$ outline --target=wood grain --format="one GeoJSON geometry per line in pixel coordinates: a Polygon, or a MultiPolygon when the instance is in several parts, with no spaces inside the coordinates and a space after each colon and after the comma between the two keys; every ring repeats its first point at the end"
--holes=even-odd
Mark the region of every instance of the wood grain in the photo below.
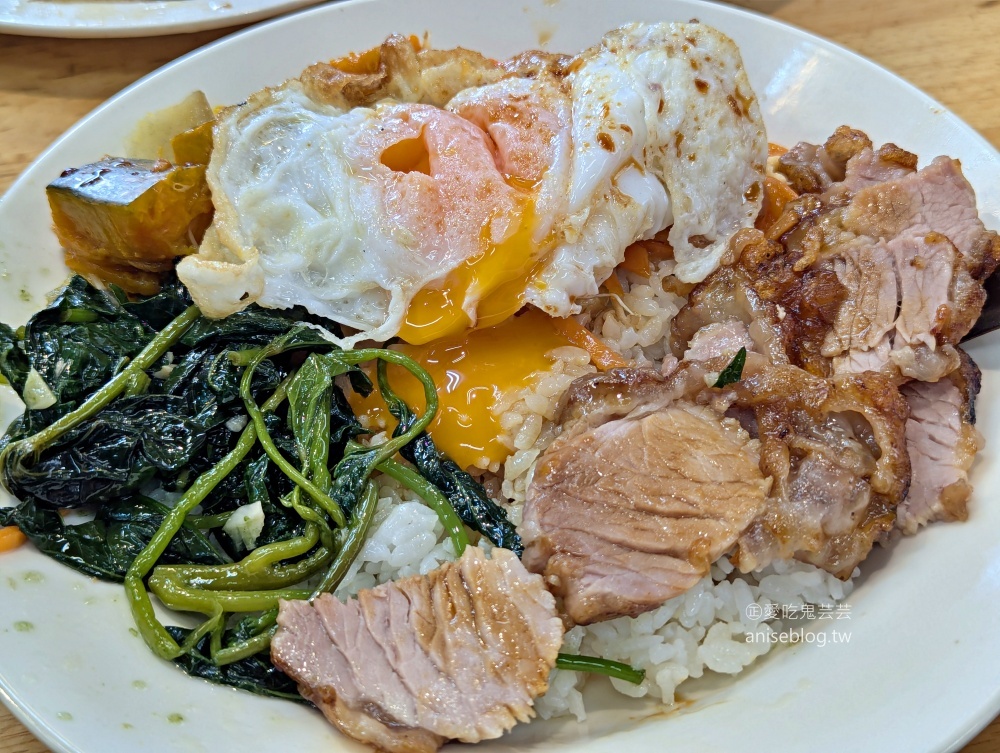
{"type": "MultiPolygon", "coordinates": [[[[854,50],[896,72],[942,102],[1000,148],[1000,52],[995,40],[1000,38],[1000,0],[769,0],[741,0],[738,4],[817,33],[854,50]]],[[[22,38],[0,35],[0,192],[5,191],[15,178],[51,141],[100,103],[130,83],[167,62],[226,33],[208,32],[194,35],[128,40],[57,40],[22,38]]],[[[48,750],[0,706],[0,753],[44,753],[48,750]]],[[[965,748],[963,753],[1000,753],[1000,722],[998,718],[965,748]]]]}

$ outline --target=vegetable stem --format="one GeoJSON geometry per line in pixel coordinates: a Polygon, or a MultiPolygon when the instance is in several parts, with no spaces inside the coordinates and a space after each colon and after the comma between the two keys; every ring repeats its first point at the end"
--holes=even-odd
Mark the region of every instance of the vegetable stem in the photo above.
{"type": "Polygon", "coordinates": [[[341,545],[337,555],[321,583],[309,598],[314,598],[321,593],[333,591],[344,577],[360,550],[377,508],[378,496],[376,485],[370,479],[366,484],[365,491],[359,504],[355,510],[351,525],[343,531],[341,545]]]}
{"type": "Polygon", "coordinates": [[[277,629],[277,625],[273,625],[264,632],[235,645],[222,648],[213,655],[213,661],[219,666],[236,662],[254,655],[268,648],[272,638],[277,629]]]}
{"type": "Polygon", "coordinates": [[[422,497],[429,507],[435,511],[451,540],[457,557],[461,557],[469,542],[468,537],[462,522],[447,499],[436,486],[414,470],[392,459],[387,459],[375,467],[380,471],[393,478],[422,497]]]}
{"type": "Polygon", "coordinates": [[[300,537],[278,542],[260,547],[246,556],[240,564],[240,569],[245,570],[248,575],[264,572],[283,560],[290,560],[308,553],[315,546],[319,539],[319,527],[315,524],[307,524],[304,534],[300,537]]]}
{"type": "MultiPolygon", "coordinates": [[[[462,522],[481,533],[495,545],[507,548],[519,555],[524,550],[519,537],[509,522],[504,511],[490,499],[483,488],[474,478],[437,450],[429,434],[421,433],[399,451],[403,458],[411,462],[420,476],[434,488],[440,491],[448,505],[462,522]]],[[[393,435],[408,433],[412,426],[413,414],[410,408],[391,388],[385,361],[379,361],[377,368],[377,384],[389,411],[398,421],[393,435]]],[[[450,531],[454,530],[453,524],[441,518],[450,531]]],[[[459,541],[455,541],[459,555],[462,548],[459,541]]]]}
{"type": "Polygon", "coordinates": [[[60,316],[60,321],[64,323],[86,323],[98,321],[100,317],[96,312],[80,308],[71,308],[62,312],[60,316]]]}
{"type": "Polygon", "coordinates": [[[277,339],[257,352],[244,370],[240,385],[240,392],[263,449],[268,456],[285,474],[294,483],[308,494],[333,520],[337,526],[343,528],[346,524],[346,518],[336,501],[320,489],[289,463],[274,443],[267,429],[264,417],[264,413],[254,400],[250,391],[253,375],[257,367],[265,359],[282,351],[286,343],[286,338],[282,337],[277,339]]]}
{"type": "MultiPolygon", "coordinates": [[[[304,559],[284,565],[274,564],[255,571],[247,571],[246,561],[223,566],[187,565],[159,565],[149,579],[150,588],[158,597],[160,584],[182,583],[190,587],[212,592],[259,591],[287,588],[314,575],[329,563],[333,556],[332,551],[321,547],[304,559]]],[[[295,555],[289,547],[281,551],[287,556],[295,555]]],[[[275,542],[279,544],[289,544],[298,540],[286,542],[275,542]]]]}
{"type": "Polygon", "coordinates": [[[143,371],[134,373],[128,382],[123,392],[123,396],[128,397],[133,397],[145,394],[151,383],[151,378],[143,371]]]}
{"type": "MultiPolygon", "coordinates": [[[[365,454],[363,472],[357,479],[363,482],[378,464],[394,455],[427,427],[438,409],[438,400],[436,387],[430,374],[411,358],[395,351],[370,348],[352,351],[335,351],[325,357],[336,366],[335,372],[343,374],[353,366],[369,360],[378,360],[401,365],[412,373],[424,386],[426,409],[420,418],[404,433],[381,444],[370,447],[355,446],[354,452],[348,451],[341,463],[365,454]]],[[[286,338],[278,338],[267,346],[259,350],[249,362],[241,380],[241,391],[247,411],[257,428],[262,447],[267,455],[297,486],[303,490],[342,528],[348,523],[339,503],[309,480],[282,455],[267,431],[263,413],[250,394],[250,386],[254,370],[265,359],[280,352],[286,346],[286,338]]]]}
{"type": "Polygon", "coordinates": [[[579,671],[600,674],[635,684],[640,684],[645,677],[645,670],[634,668],[626,664],[604,658],[560,653],[557,657],[555,668],[572,671],[579,671]]]}
{"type": "Polygon", "coordinates": [[[187,517],[186,522],[198,529],[211,529],[223,527],[232,515],[234,511],[231,510],[226,512],[210,515],[191,515],[187,517]]]}
{"type": "Polygon", "coordinates": [[[265,610],[276,607],[279,599],[306,599],[311,593],[306,589],[274,589],[219,591],[207,590],[197,587],[186,582],[182,568],[163,567],[157,568],[150,580],[150,587],[165,606],[180,611],[188,611],[211,615],[217,612],[252,612],[265,610]]]}
{"type": "Polygon", "coordinates": [[[390,458],[426,429],[436,414],[439,406],[437,388],[430,374],[413,359],[400,352],[381,349],[361,349],[363,350],[347,351],[342,354],[352,365],[371,360],[378,360],[403,366],[420,381],[424,389],[426,407],[423,413],[407,431],[379,446],[378,453],[379,459],[376,464],[387,458],[390,458]]]}
{"type": "MultiPolygon", "coordinates": [[[[256,443],[256,429],[253,423],[245,428],[236,445],[218,464],[198,478],[165,517],[150,542],[137,556],[127,571],[124,584],[126,593],[137,627],[149,647],[160,657],[171,660],[185,652],[170,635],[156,617],[143,581],[184,523],[186,515],[206,498],[211,491],[243,460],[256,443]]],[[[273,410],[285,399],[288,379],[279,385],[264,407],[273,410]]],[[[189,638],[193,645],[197,638],[189,638]]]]}
{"type": "Polygon", "coordinates": [[[13,442],[0,453],[0,473],[6,468],[7,459],[15,447],[19,453],[30,451],[37,455],[45,447],[63,434],[99,412],[133,383],[137,376],[152,366],[177,342],[200,315],[200,311],[197,306],[190,306],[155,336],[141,352],[109,381],[77,408],[32,436],[13,442]]]}

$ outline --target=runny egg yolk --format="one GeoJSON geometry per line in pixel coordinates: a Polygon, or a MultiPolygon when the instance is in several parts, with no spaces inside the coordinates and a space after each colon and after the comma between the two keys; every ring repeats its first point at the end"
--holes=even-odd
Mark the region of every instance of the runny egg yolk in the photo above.
{"type": "MultiPolygon", "coordinates": [[[[423,345],[401,345],[397,349],[412,357],[430,373],[437,387],[440,404],[439,409],[428,430],[438,448],[463,468],[503,462],[511,453],[511,448],[504,442],[500,419],[493,411],[502,393],[529,386],[534,373],[551,369],[552,359],[545,356],[553,349],[571,344],[551,318],[534,308],[491,328],[470,330],[423,345]]],[[[388,372],[390,386],[415,411],[422,412],[425,407],[423,387],[404,367],[389,365],[388,372]]],[[[396,424],[376,388],[367,399],[351,392],[350,402],[356,413],[367,417],[370,426],[392,430],[396,424]]]]}
{"type": "MultiPolygon", "coordinates": [[[[418,345],[460,333],[473,324],[478,328],[491,327],[509,318],[523,306],[525,290],[550,243],[546,240],[538,244],[533,238],[536,225],[534,206],[530,197],[519,201],[520,213],[510,221],[518,224],[501,242],[492,242],[490,223],[481,229],[480,252],[451,272],[439,287],[421,289],[409,304],[404,322],[398,333],[400,338],[411,344],[418,345]],[[474,323],[466,311],[471,306],[477,314],[474,323]]],[[[419,169],[421,163],[407,152],[391,155],[413,169],[419,169]]]]}

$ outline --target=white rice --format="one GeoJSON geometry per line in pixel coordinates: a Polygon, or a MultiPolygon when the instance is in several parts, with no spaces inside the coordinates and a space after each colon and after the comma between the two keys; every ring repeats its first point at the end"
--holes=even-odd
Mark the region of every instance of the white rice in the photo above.
{"type": "Polygon", "coordinates": [[[512,523],[519,525],[528,481],[536,459],[556,437],[557,429],[554,419],[561,396],[575,379],[595,372],[587,351],[573,347],[560,347],[548,353],[554,360],[552,370],[534,381],[534,385],[506,395],[495,408],[502,427],[510,436],[512,455],[504,462],[499,491],[486,480],[488,492],[505,507],[512,523]]]}
{"type": "MultiPolygon", "coordinates": [[[[633,697],[651,696],[669,704],[673,703],[678,686],[687,679],[702,677],[707,671],[734,676],[778,644],[767,637],[788,627],[788,620],[764,619],[764,615],[778,613],[783,605],[789,616],[800,614],[805,603],[829,608],[844,598],[853,589],[851,581],[844,582],[813,566],[796,562],[777,562],[756,574],[736,576],[729,561],[723,557],[696,586],[653,611],[634,618],[620,618],[568,631],[563,651],[614,659],[646,671],[645,680],[639,685],[611,679],[612,686],[622,694],[633,697]]],[[[536,702],[536,710],[543,719],[572,713],[581,721],[586,718],[581,689],[588,676],[580,673],[556,670],[552,673],[549,691],[536,702]]]]}
{"type": "MultiPolygon", "coordinates": [[[[630,697],[650,696],[670,705],[683,681],[704,676],[706,672],[735,675],[778,644],[767,637],[788,627],[773,613],[809,604],[830,608],[851,593],[852,580],[844,582],[813,566],[796,562],[776,562],[756,574],[742,575],[723,557],[696,586],[653,611],[634,618],[620,618],[568,631],[562,651],[614,659],[647,671],[640,686],[612,679],[613,688],[630,697]]],[[[481,479],[490,496],[504,506],[512,523],[520,523],[526,491],[536,460],[558,434],[554,420],[561,396],[575,378],[596,372],[585,350],[564,346],[551,352],[552,370],[534,376],[529,387],[507,393],[495,408],[511,454],[504,464],[482,469],[481,479]]],[[[381,477],[377,513],[366,543],[335,594],[346,599],[365,588],[410,575],[426,573],[456,556],[437,515],[414,494],[387,477],[381,477]]],[[[608,345],[640,365],[658,368],[669,354],[669,325],[684,300],[670,291],[673,261],[657,263],[649,281],[627,273],[618,273],[625,295],[600,297],[585,304],[579,320],[608,345]]],[[[554,669],[548,692],[535,702],[541,718],[571,715],[582,721],[587,715],[581,690],[590,675],[554,669]]]]}
{"type": "Polygon", "coordinates": [[[602,296],[585,305],[582,314],[583,323],[604,342],[640,366],[659,366],[669,351],[670,324],[685,300],[671,291],[675,261],[663,260],[653,265],[652,273],[648,281],[629,272],[616,272],[625,292],[623,296],[612,295],[602,296]]]}
{"type": "Polygon", "coordinates": [[[382,476],[379,480],[379,499],[372,525],[365,543],[334,594],[339,598],[345,599],[355,595],[361,590],[389,581],[412,575],[429,573],[444,562],[455,560],[456,552],[436,513],[424,504],[417,495],[388,477],[382,476]]]}

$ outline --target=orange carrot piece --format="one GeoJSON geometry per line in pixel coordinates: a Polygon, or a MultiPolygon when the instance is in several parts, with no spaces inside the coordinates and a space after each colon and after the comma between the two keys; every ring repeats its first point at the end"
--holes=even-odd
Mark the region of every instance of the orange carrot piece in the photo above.
{"type": "Polygon", "coordinates": [[[616,273],[614,271],[602,284],[609,293],[616,295],[620,297],[624,296],[624,290],[616,273]]]}
{"type": "Polygon", "coordinates": [[[768,143],[768,157],[779,156],[785,154],[788,150],[784,147],[773,143],[768,143]]]}
{"type": "Polygon", "coordinates": [[[643,242],[651,263],[666,260],[674,259],[674,252],[665,232],[661,232],[652,239],[643,242]]]}
{"type": "Polygon", "coordinates": [[[779,219],[782,214],[787,203],[793,200],[798,196],[792,188],[782,181],[771,176],[766,176],[764,183],[764,193],[762,207],[755,224],[756,229],[765,231],[779,219]]]}
{"type": "Polygon", "coordinates": [[[585,350],[589,353],[593,364],[602,371],[628,366],[630,362],[601,341],[574,318],[570,317],[562,319],[553,319],[554,327],[572,344],[585,350]]]}
{"type": "MultiPolygon", "coordinates": [[[[378,72],[381,61],[381,45],[362,52],[352,52],[342,57],[328,61],[331,65],[344,73],[359,74],[372,74],[378,72]]],[[[411,34],[408,39],[415,52],[419,52],[422,47],[420,38],[411,34]]]]}
{"type": "Polygon", "coordinates": [[[624,260],[619,266],[624,269],[647,279],[652,273],[648,250],[643,242],[638,242],[627,247],[624,253],[624,260]]]}
{"type": "Polygon", "coordinates": [[[0,528],[0,553],[12,550],[22,545],[27,541],[27,537],[15,526],[7,526],[0,528]]]}

